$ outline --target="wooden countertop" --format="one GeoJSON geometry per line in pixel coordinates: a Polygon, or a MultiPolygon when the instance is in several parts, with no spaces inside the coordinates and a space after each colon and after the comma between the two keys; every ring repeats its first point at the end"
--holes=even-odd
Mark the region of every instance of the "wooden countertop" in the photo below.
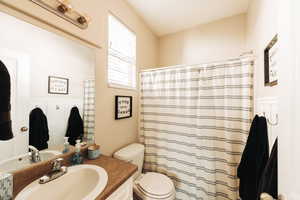
{"type": "Polygon", "coordinates": [[[95,160],[87,160],[83,163],[86,164],[90,164],[99,166],[103,168],[107,171],[108,177],[108,181],[107,185],[102,193],[98,196],[96,200],[104,200],[108,197],[120,186],[138,170],[137,166],[120,160],[105,156],[100,156],[100,158],[95,160]]]}
{"type": "MultiPolygon", "coordinates": [[[[135,165],[107,156],[101,155],[98,159],[92,160],[85,159],[84,164],[88,164],[95,165],[99,166],[105,169],[108,175],[108,181],[107,185],[104,190],[95,200],[104,200],[114,192],[120,186],[137,171],[138,167],[135,165]]],[[[28,168],[17,171],[13,173],[14,183],[14,197],[23,189],[29,184],[35,180],[41,177],[47,173],[51,171],[51,165],[52,167],[51,161],[39,163],[28,168]]],[[[64,157],[63,165],[68,166],[71,164],[68,161],[73,153],[69,153],[62,155],[56,157],[64,157]]],[[[86,148],[83,152],[85,155],[86,148]]]]}

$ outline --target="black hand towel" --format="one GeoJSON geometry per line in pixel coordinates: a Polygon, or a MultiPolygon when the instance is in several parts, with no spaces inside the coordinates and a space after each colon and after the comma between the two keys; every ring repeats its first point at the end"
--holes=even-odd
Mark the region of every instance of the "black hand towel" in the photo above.
{"type": "Polygon", "coordinates": [[[71,110],[68,122],[67,132],[66,133],[66,137],[69,137],[69,140],[68,140],[71,145],[75,145],[76,144],[76,140],[78,139],[82,140],[82,139],[84,132],[84,128],[83,121],[80,115],[80,113],[77,107],[73,107],[71,110]]]}
{"type": "Polygon", "coordinates": [[[259,193],[259,194],[263,193],[267,193],[271,195],[274,199],[278,199],[278,140],[277,138],[273,146],[270,157],[264,171],[260,182],[259,193]]]}
{"type": "Polygon", "coordinates": [[[2,61],[0,61],[0,140],[9,140],[13,138],[10,113],[11,109],[10,99],[11,93],[11,87],[10,76],[8,71],[6,67],[2,61]]]}
{"type": "Polygon", "coordinates": [[[48,148],[49,132],[47,118],[46,116],[40,108],[36,108],[31,111],[29,119],[29,144],[35,147],[39,150],[43,150],[48,148]]]}
{"type": "Polygon", "coordinates": [[[262,174],[268,160],[269,156],[269,149],[268,134],[266,118],[260,117],[256,115],[252,123],[246,146],[242,156],[240,164],[238,168],[237,174],[240,180],[240,186],[239,190],[240,196],[242,200],[256,200],[259,196],[258,192],[259,184],[262,174]]]}

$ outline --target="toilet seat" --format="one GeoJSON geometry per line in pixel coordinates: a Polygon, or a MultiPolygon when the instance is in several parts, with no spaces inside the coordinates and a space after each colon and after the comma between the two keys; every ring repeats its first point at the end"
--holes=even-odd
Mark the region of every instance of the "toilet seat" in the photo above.
{"type": "Polygon", "coordinates": [[[174,196],[175,192],[174,185],[171,179],[164,175],[159,173],[150,172],[145,174],[138,178],[135,182],[135,190],[139,190],[136,193],[145,197],[153,199],[168,199],[173,196],[174,196]]]}

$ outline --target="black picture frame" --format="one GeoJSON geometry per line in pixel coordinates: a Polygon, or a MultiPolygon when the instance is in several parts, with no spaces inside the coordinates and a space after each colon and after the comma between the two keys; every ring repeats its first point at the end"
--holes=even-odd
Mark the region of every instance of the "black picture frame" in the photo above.
{"type": "Polygon", "coordinates": [[[64,95],[68,95],[69,93],[69,80],[68,78],[64,78],[55,76],[49,76],[48,79],[48,93],[51,94],[64,95]],[[66,82],[66,87],[65,91],[60,92],[54,91],[53,92],[52,86],[54,79],[58,80],[62,80],[66,82]]]}
{"type": "Polygon", "coordinates": [[[270,59],[269,61],[270,55],[270,51],[274,46],[277,43],[278,39],[278,35],[275,35],[275,36],[268,45],[265,49],[264,52],[264,64],[265,86],[274,86],[278,84],[278,80],[270,81],[270,59]]]}
{"type": "Polygon", "coordinates": [[[115,96],[115,120],[125,119],[127,118],[131,118],[132,116],[132,107],[133,97],[131,96],[121,96],[117,95],[119,96],[115,96]],[[119,113],[121,108],[118,106],[122,106],[120,105],[124,104],[124,101],[127,102],[125,101],[129,102],[127,104],[128,108],[127,108],[129,113],[126,115],[125,113],[124,116],[120,116],[121,114],[119,113]],[[122,101],[123,101],[123,102],[119,102],[122,101]]]}

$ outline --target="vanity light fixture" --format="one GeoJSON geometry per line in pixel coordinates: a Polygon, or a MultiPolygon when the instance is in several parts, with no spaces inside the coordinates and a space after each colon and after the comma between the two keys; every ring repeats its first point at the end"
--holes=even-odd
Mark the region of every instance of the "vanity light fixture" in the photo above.
{"type": "Polygon", "coordinates": [[[69,0],[29,0],[50,12],[51,12],[62,18],[75,25],[82,29],[86,29],[87,28],[90,21],[91,21],[90,17],[85,14],[80,13],[80,12],[75,10],[71,4],[69,0]]]}

